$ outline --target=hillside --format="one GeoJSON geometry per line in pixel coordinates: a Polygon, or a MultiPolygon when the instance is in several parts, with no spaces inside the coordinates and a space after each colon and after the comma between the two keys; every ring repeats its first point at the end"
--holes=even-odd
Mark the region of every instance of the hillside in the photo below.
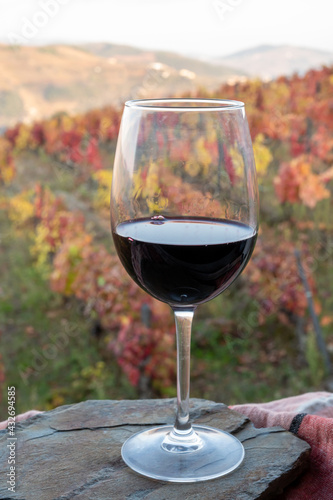
{"type": "Polygon", "coordinates": [[[240,71],[242,70],[249,75],[266,79],[272,79],[282,75],[291,75],[295,73],[303,74],[310,69],[319,68],[323,65],[330,65],[333,61],[333,53],[313,49],[283,45],[279,46],[267,45],[262,45],[253,48],[235,53],[228,56],[216,59],[214,62],[232,67],[240,71]]]}
{"type": "MultiPolygon", "coordinates": [[[[17,414],[32,408],[44,410],[88,399],[131,399],[175,396],[174,322],[169,307],[155,301],[131,281],[116,256],[110,233],[110,185],[121,111],[110,107],[75,116],[63,115],[31,125],[20,124],[8,130],[0,140],[0,271],[0,413],[7,411],[8,385],[17,387],[17,414]]],[[[309,391],[332,390],[325,363],[317,347],[313,321],[308,312],[308,300],[311,296],[331,360],[333,355],[333,220],[333,123],[331,110],[333,67],[263,84],[255,79],[236,85],[224,85],[205,96],[245,100],[257,168],[260,191],[260,231],[251,262],[238,282],[212,301],[200,306],[193,330],[192,351],[193,367],[191,384],[193,397],[218,400],[221,392],[221,373],[225,374],[223,397],[230,404],[277,399],[309,391]],[[295,254],[301,258],[311,294],[304,286],[295,254]]],[[[189,205],[205,210],[211,202],[214,211],[232,185],[238,186],[245,160],[237,146],[238,134],[232,133],[230,147],[219,148],[219,133],[211,128],[204,137],[179,133],[191,129],[194,124],[176,116],[168,126],[168,135],[160,134],[152,154],[137,171],[136,180],[144,187],[137,192],[137,202],[149,207],[150,199],[163,200],[155,209],[164,213],[165,200],[180,214],[189,205]],[[164,196],[155,197],[158,189],[164,196]]]]}
{"type": "Polygon", "coordinates": [[[168,66],[178,71],[185,69],[189,71],[194,72],[200,81],[207,80],[209,85],[209,78],[215,78],[220,81],[235,74],[244,75],[244,71],[240,70],[236,70],[226,65],[218,66],[209,62],[186,56],[172,52],[164,51],[151,51],[129,46],[104,43],[87,44],[79,47],[91,53],[106,58],[112,57],[130,61],[148,60],[152,63],[159,62],[168,66]]]}
{"type": "Polygon", "coordinates": [[[147,51],[130,47],[107,44],[90,44],[83,46],[72,46],[60,45],[37,47],[24,47],[0,45],[0,63],[2,70],[2,77],[0,83],[0,104],[1,108],[0,127],[4,128],[22,120],[29,121],[50,116],[58,112],[64,111],[75,113],[111,104],[120,106],[126,100],[131,98],[175,95],[196,89],[200,84],[210,89],[215,88],[226,79],[241,72],[206,63],[171,53],[147,51]]]}

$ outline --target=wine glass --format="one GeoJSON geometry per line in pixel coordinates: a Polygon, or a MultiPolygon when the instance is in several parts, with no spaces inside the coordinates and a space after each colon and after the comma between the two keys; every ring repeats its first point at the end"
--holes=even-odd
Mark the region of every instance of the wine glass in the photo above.
{"type": "Polygon", "coordinates": [[[240,465],[244,457],[244,450],[241,442],[229,433],[205,426],[191,425],[189,417],[190,358],[191,324],[196,307],[215,297],[226,289],[245,268],[255,245],[258,226],[258,195],[253,151],[243,102],[214,99],[167,99],[131,100],[126,102],[117,144],[111,194],[111,227],[116,250],[123,265],[133,280],[150,295],[170,305],[175,315],[177,339],[177,410],[174,426],[163,426],[141,432],[130,437],[122,446],[122,457],[126,464],[141,475],[168,482],[194,482],[212,479],[229,473],[240,465]]]}

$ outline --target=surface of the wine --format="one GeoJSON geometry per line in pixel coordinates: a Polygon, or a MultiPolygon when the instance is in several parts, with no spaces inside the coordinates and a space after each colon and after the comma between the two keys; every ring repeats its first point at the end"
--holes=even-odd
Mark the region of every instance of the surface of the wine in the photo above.
{"type": "Polygon", "coordinates": [[[242,271],[251,255],[256,241],[256,232],[253,228],[236,221],[199,218],[178,218],[168,219],[161,216],[157,216],[150,219],[141,219],[124,222],[118,225],[113,232],[113,236],[118,254],[125,268],[132,278],[146,291],[156,298],[173,306],[189,306],[208,301],[226,289],[242,271]]]}

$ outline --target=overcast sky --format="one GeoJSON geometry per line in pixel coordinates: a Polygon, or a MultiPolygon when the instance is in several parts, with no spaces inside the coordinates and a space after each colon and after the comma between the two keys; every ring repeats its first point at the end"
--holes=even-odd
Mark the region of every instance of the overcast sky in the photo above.
{"type": "Polygon", "coordinates": [[[285,44],[315,48],[333,52],[333,0],[327,0],[76,0],[0,0],[0,40],[4,42],[32,44],[64,42],[74,43],[99,41],[132,45],[145,48],[163,49],[194,55],[221,56],[261,44],[285,44]]]}

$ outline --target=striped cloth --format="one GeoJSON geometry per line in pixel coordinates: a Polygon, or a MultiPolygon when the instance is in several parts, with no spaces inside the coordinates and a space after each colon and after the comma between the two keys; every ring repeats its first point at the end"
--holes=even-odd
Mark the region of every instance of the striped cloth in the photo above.
{"type": "Polygon", "coordinates": [[[298,480],[286,489],[281,498],[285,500],[333,500],[333,394],[326,392],[314,392],[261,404],[253,404],[235,405],[230,408],[249,417],[257,428],[265,427],[280,426],[288,430],[307,442],[311,446],[310,467],[298,480]]]}

